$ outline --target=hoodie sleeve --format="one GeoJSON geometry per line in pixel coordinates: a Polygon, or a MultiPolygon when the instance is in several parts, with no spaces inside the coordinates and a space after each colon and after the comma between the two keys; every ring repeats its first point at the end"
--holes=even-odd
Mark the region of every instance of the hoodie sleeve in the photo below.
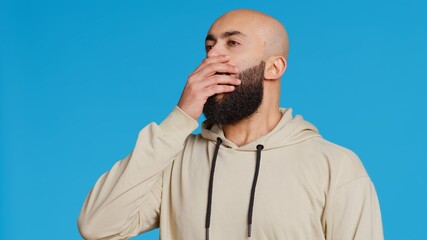
{"type": "Polygon", "coordinates": [[[326,218],[326,240],[332,240],[336,239],[345,240],[384,240],[383,233],[381,215],[379,203],[375,188],[358,157],[354,153],[350,152],[347,163],[342,164],[337,179],[337,183],[328,197],[328,202],[325,210],[326,218]]]}
{"type": "Polygon", "coordinates": [[[186,138],[197,128],[198,123],[177,107],[168,116],[160,125],[152,123],[143,128],[139,133],[134,149],[128,156],[118,162],[107,172],[100,177],[88,195],[83,205],[78,221],[79,232],[86,239],[125,239],[158,227],[162,189],[162,178],[163,172],[183,149],[186,138]]]}
{"type": "Polygon", "coordinates": [[[331,234],[327,239],[358,240],[384,240],[383,235],[381,217],[378,199],[375,189],[369,177],[365,177],[352,181],[352,182],[340,187],[336,190],[333,209],[333,213],[330,220],[332,229],[331,234]]]}

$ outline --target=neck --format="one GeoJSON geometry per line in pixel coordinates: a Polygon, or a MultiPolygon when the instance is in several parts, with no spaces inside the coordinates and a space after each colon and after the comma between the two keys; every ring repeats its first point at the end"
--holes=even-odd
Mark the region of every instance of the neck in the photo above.
{"type": "Polygon", "coordinates": [[[262,105],[260,107],[256,113],[255,113],[249,118],[232,125],[224,125],[223,130],[226,138],[231,141],[238,146],[243,146],[247,144],[268,133],[273,130],[280,120],[282,116],[278,104],[268,108],[262,105]]]}

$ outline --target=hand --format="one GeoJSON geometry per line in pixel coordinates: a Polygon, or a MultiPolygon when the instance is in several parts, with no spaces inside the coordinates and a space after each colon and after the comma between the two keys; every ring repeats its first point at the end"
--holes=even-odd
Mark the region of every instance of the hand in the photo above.
{"type": "Polygon", "coordinates": [[[230,57],[226,56],[216,56],[204,59],[197,69],[189,75],[188,79],[179,101],[178,106],[180,108],[187,114],[197,121],[202,113],[204,105],[209,97],[217,94],[231,92],[236,88],[232,85],[240,85],[241,81],[232,76],[224,75],[214,75],[218,72],[223,73],[238,74],[238,68],[228,63],[230,57]]]}

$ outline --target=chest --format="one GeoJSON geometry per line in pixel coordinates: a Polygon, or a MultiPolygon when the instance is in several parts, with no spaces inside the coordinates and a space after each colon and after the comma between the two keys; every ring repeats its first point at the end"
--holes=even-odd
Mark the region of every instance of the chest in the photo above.
{"type": "MultiPolygon", "coordinates": [[[[327,174],[323,165],[311,156],[303,153],[290,153],[278,154],[263,152],[255,193],[253,213],[253,236],[263,237],[272,236],[290,237],[303,232],[311,235],[306,237],[311,238],[315,235],[322,235],[321,217],[325,203],[325,195],[327,183],[327,174]]],[[[247,232],[247,221],[251,190],[254,177],[256,161],[255,153],[239,154],[238,156],[225,152],[218,155],[213,178],[211,222],[211,239],[234,236],[234,239],[245,239],[247,232]]],[[[176,164],[172,169],[169,195],[175,229],[187,228],[195,236],[203,236],[205,228],[206,208],[207,210],[209,178],[212,164],[211,157],[208,152],[204,157],[200,158],[196,161],[184,158],[182,162],[176,164]]]]}

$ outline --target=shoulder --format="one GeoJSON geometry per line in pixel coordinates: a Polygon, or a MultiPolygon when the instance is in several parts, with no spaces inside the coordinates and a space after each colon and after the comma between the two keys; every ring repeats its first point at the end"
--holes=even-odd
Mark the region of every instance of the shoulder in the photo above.
{"type": "Polygon", "coordinates": [[[184,145],[186,151],[190,150],[192,151],[197,150],[204,149],[206,148],[202,147],[207,145],[209,141],[208,141],[200,135],[202,134],[190,134],[187,138],[184,145]]]}
{"type": "Polygon", "coordinates": [[[329,141],[323,138],[319,137],[320,138],[314,138],[310,140],[318,147],[316,147],[322,154],[327,160],[329,166],[331,177],[337,187],[343,185],[355,180],[369,177],[365,169],[361,160],[355,152],[350,149],[329,141]]]}

